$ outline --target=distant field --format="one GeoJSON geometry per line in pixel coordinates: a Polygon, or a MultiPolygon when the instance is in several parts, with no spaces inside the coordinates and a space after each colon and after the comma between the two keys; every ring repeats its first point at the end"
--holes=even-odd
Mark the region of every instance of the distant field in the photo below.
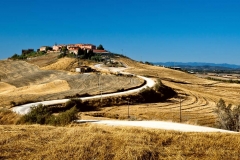
{"type": "Polygon", "coordinates": [[[228,81],[226,82],[236,81],[240,83],[240,74],[213,74],[209,73],[207,74],[195,74],[199,77],[204,78],[212,78],[213,80],[222,81],[228,81]]]}

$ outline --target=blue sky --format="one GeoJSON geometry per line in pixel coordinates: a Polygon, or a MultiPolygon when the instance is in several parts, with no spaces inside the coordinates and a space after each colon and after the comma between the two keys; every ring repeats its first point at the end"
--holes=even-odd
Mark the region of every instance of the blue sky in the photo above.
{"type": "Polygon", "coordinates": [[[240,64],[240,0],[137,0],[39,0],[0,0],[0,60],[9,57],[16,53],[20,54],[22,49],[31,48],[36,49],[44,45],[78,43],[91,43],[97,45],[102,44],[108,50],[117,53],[122,53],[136,60],[155,62],[165,62],[169,61],[182,62],[206,62],[221,63],[240,64]]]}

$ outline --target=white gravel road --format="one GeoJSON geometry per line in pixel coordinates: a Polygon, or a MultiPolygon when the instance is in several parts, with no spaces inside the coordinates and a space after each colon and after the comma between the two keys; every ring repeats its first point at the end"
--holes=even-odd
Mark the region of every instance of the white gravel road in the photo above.
{"type": "Polygon", "coordinates": [[[161,121],[133,121],[107,120],[78,120],[74,122],[83,123],[88,123],[103,124],[113,126],[130,126],[139,127],[156,129],[167,130],[172,130],[184,132],[213,132],[230,133],[240,133],[226,130],[218,129],[209,127],[199,126],[187,124],[178,123],[161,121]]]}

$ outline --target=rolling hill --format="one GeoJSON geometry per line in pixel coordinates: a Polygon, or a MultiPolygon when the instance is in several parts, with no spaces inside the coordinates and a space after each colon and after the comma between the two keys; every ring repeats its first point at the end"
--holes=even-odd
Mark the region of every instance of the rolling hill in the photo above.
{"type": "MultiPolygon", "coordinates": [[[[33,125],[0,125],[0,144],[1,148],[0,153],[0,159],[14,159],[18,157],[25,159],[94,159],[200,159],[239,159],[239,134],[207,133],[189,133],[170,131],[129,127],[111,127],[103,125],[85,124],[73,124],[64,127],[60,127],[33,125]]],[[[221,97],[228,103],[236,105],[240,104],[239,96],[240,92],[240,84],[224,83],[203,79],[187,73],[171,69],[143,64],[127,58],[115,58],[129,67],[127,71],[131,73],[147,76],[153,78],[160,78],[164,84],[174,89],[178,94],[178,96],[159,103],[132,104],[130,99],[129,104],[114,106],[103,108],[99,111],[83,112],[81,114],[82,119],[127,119],[129,108],[131,120],[162,120],[179,122],[180,118],[180,100],[181,102],[182,123],[187,123],[208,126],[215,126],[216,116],[214,110],[217,102],[221,97]]],[[[2,70],[0,72],[1,79],[0,86],[0,103],[1,107],[10,107],[13,100],[16,103],[21,103],[29,101],[40,101],[46,99],[54,99],[85,92],[92,94],[99,93],[97,82],[98,78],[96,74],[78,74],[71,72],[77,64],[76,60],[68,58],[60,59],[55,59],[53,55],[50,55],[26,61],[0,61],[0,66],[2,70]]],[[[101,76],[104,91],[114,91],[118,89],[140,85],[142,81],[136,78],[132,84],[127,77],[119,77],[107,74],[101,76]]],[[[4,109],[0,109],[0,122],[6,122],[0,124],[14,124],[19,116],[4,109]]],[[[93,65],[86,61],[89,65],[93,65]]]]}
{"type": "Polygon", "coordinates": [[[105,93],[112,92],[119,90],[123,88],[125,89],[141,85],[144,81],[136,77],[118,77],[113,75],[107,74],[103,74],[99,77],[96,73],[86,74],[79,74],[70,71],[75,71],[75,66],[77,65],[77,61],[71,58],[67,58],[59,59],[53,62],[52,61],[52,55],[50,54],[39,58],[38,62],[36,57],[33,61],[14,61],[10,60],[0,61],[0,66],[2,69],[0,72],[1,81],[0,84],[1,88],[0,99],[0,107],[9,107],[13,104],[21,104],[34,101],[50,100],[55,99],[61,99],[67,96],[73,96],[77,94],[100,94],[98,83],[100,79],[101,90],[105,93]],[[44,66],[41,69],[40,66],[44,66]]]}

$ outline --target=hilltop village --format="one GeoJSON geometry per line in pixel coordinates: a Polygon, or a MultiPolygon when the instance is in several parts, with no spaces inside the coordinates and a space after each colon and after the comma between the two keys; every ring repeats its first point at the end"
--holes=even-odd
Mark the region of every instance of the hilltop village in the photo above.
{"type": "MultiPolygon", "coordinates": [[[[74,58],[77,64],[71,67],[77,69],[74,71],[79,72],[90,72],[95,71],[91,66],[90,68],[89,64],[86,64],[84,60],[89,60],[92,62],[103,62],[105,65],[113,67],[123,67],[124,65],[120,62],[119,62],[114,59],[113,60],[113,55],[117,56],[118,58],[118,54],[114,54],[108,51],[104,49],[103,45],[101,45],[101,44],[97,46],[92,44],[87,44],[79,43],[75,44],[56,44],[52,46],[42,46],[38,49],[36,51],[33,49],[22,49],[21,55],[15,54],[11,57],[8,59],[15,60],[25,60],[29,62],[34,61],[40,57],[42,58],[40,59],[44,59],[48,56],[45,55],[52,55],[52,56],[56,55],[58,56],[54,58],[61,58],[65,57],[74,58]]],[[[115,73],[118,74],[120,73],[115,73]]]]}
{"type": "Polygon", "coordinates": [[[58,57],[59,58],[65,57],[65,56],[69,57],[73,57],[83,59],[87,59],[99,62],[100,61],[110,61],[110,52],[104,49],[104,48],[101,44],[98,46],[91,44],[87,44],[79,43],[77,44],[59,44],[61,45],[56,44],[52,46],[42,46],[38,49],[36,51],[33,49],[22,49],[21,54],[16,54],[16,53],[11,57],[8,59],[17,60],[27,60],[40,56],[51,53],[55,53],[59,54],[58,57]]]}
{"type": "MultiPolygon", "coordinates": [[[[44,52],[48,53],[55,52],[62,52],[66,50],[70,53],[78,54],[78,53],[80,49],[83,50],[89,51],[92,50],[94,54],[95,53],[109,53],[109,52],[105,50],[101,44],[97,47],[95,46],[97,45],[89,44],[77,43],[79,44],[56,44],[52,46],[41,46],[38,50],[37,48],[37,52],[44,52]]],[[[23,56],[24,54],[28,54],[35,51],[33,50],[35,49],[23,49],[22,52],[23,56]]]]}

